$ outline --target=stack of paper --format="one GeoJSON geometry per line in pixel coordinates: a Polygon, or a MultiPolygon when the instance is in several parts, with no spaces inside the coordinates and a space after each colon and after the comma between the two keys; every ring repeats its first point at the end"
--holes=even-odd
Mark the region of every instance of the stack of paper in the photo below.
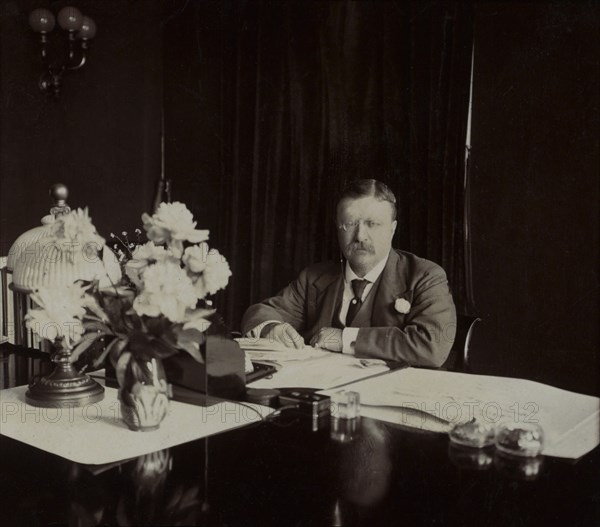
{"type": "Polygon", "coordinates": [[[552,456],[571,458],[578,458],[600,444],[600,398],[578,394],[528,380],[409,368],[372,379],[368,379],[348,385],[344,389],[360,392],[361,415],[409,426],[444,431],[454,424],[467,421],[473,418],[494,424],[506,422],[519,423],[537,423],[544,429],[546,442],[543,453],[552,456]],[[431,428],[432,416],[436,425],[431,428]],[[419,413],[424,417],[418,420],[419,413]]]}
{"type": "Polygon", "coordinates": [[[318,348],[314,348],[306,345],[302,348],[291,348],[269,339],[261,338],[238,338],[236,340],[240,346],[251,360],[262,361],[274,361],[279,363],[299,361],[322,357],[328,355],[329,353],[318,348]]]}
{"type": "Polygon", "coordinates": [[[324,352],[320,357],[311,358],[298,362],[287,362],[279,371],[269,378],[263,378],[249,385],[254,388],[284,388],[288,387],[303,388],[326,389],[338,387],[363,379],[387,372],[389,368],[383,361],[377,362],[368,362],[366,366],[360,359],[339,353],[324,352]]]}

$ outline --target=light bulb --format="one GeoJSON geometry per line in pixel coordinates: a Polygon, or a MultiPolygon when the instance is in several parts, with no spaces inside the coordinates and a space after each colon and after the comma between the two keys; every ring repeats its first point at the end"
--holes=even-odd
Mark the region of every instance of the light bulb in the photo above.
{"type": "Polygon", "coordinates": [[[93,19],[86,16],[83,16],[82,26],[78,33],[78,37],[85,40],[93,39],[96,33],[96,25],[93,19]]]}
{"type": "Polygon", "coordinates": [[[30,13],[29,18],[29,23],[32,30],[39,33],[47,33],[53,30],[55,26],[55,18],[52,12],[47,9],[41,8],[37,8],[30,13]]]}
{"type": "Polygon", "coordinates": [[[61,28],[68,31],[77,31],[81,29],[83,20],[83,16],[80,10],[74,7],[68,6],[61,9],[58,14],[58,22],[61,28]]]}

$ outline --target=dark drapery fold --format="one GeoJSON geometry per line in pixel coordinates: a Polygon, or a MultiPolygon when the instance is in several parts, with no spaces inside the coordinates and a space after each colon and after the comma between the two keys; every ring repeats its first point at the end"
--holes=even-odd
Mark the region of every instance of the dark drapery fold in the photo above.
{"type": "Polygon", "coordinates": [[[472,293],[466,286],[470,269],[470,255],[467,238],[469,219],[467,204],[468,190],[465,162],[466,136],[469,105],[473,33],[472,5],[460,2],[455,4],[444,3],[422,12],[411,22],[410,62],[412,75],[410,81],[409,121],[413,132],[410,138],[410,166],[408,182],[402,174],[399,179],[408,187],[402,198],[405,211],[402,217],[403,235],[409,235],[402,243],[416,253],[441,264],[447,273],[459,311],[468,312],[473,309],[472,293]]]}
{"type": "MultiPolygon", "coordinates": [[[[463,174],[472,40],[472,8],[465,2],[389,2],[226,1],[204,4],[201,9],[192,3],[182,16],[198,24],[193,43],[207,71],[198,68],[199,82],[212,97],[210,106],[218,142],[207,135],[205,144],[217,145],[218,153],[206,152],[207,173],[217,181],[209,186],[217,195],[211,208],[219,247],[232,264],[233,277],[227,290],[217,300],[224,315],[233,327],[237,326],[246,307],[285,286],[308,263],[338,256],[334,218],[336,195],[349,179],[374,178],[385,181],[399,197],[400,211],[395,246],[439,262],[447,271],[459,306],[464,292],[463,225],[463,174]],[[219,34],[217,46],[211,35],[219,34]]],[[[193,109],[188,120],[185,133],[194,133],[193,109]]],[[[166,131],[172,142],[181,125],[166,131]]],[[[167,171],[177,191],[177,174],[170,174],[167,156],[167,171]]]]}

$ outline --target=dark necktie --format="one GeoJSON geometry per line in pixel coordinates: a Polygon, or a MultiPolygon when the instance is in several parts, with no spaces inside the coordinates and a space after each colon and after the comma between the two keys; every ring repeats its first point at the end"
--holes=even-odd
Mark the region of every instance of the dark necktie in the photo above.
{"type": "Polygon", "coordinates": [[[351,281],[351,285],[354,293],[354,297],[351,301],[348,310],[346,318],[346,326],[350,326],[359,310],[362,305],[362,297],[364,290],[366,286],[369,282],[368,280],[362,280],[356,279],[351,281]]]}

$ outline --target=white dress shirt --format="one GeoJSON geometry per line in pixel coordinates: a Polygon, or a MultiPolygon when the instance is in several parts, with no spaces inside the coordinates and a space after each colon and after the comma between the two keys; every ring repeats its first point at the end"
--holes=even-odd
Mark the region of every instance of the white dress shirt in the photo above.
{"type": "MultiPolygon", "coordinates": [[[[351,302],[354,297],[354,292],[352,286],[352,280],[368,280],[361,297],[363,303],[371,291],[374,284],[380,276],[384,269],[387,262],[388,256],[387,256],[362,278],[356,275],[346,260],[344,279],[344,289],[342,303],[339,314],[339,322],[345,326],[347,313],[351,302]]],[[[354,346],[360,328],[356,327],[345,327],[342,333],[342,353],[354,355],[354,346]]]]}

